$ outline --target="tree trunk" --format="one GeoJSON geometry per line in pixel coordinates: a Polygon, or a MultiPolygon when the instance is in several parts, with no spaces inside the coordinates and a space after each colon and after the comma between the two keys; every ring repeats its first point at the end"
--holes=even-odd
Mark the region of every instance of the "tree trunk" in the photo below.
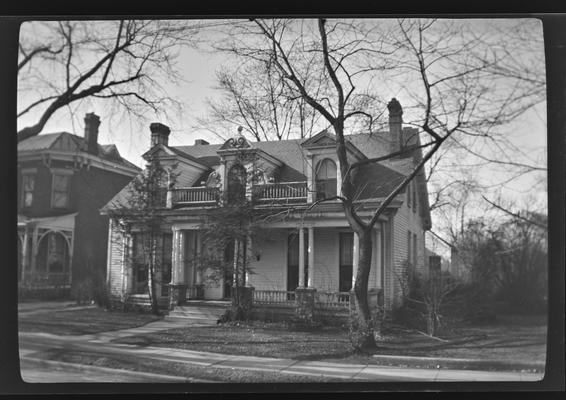
{"type": "Polygon", "coordinates": [[[149,267],[149,272],[148,276],[149,284],[149,295],[151,308],[151,312],[156,315],[160,315],[158,306],[157,293],[155,279],[155,266],[152,262],[149,267]]]}
{"type": "Polygon", "coordinates": [[[374,334],[375,330],[374,322],[372,319],[367,298],[369,274],[371,266],[372,250],[372,231],[370,227],[357,232],[359,239],[359,258],[358,269],[353,290],[355,298],[350,317],[351,323],[350,337],[353,347],[357,350],[372,350],[377,347],[374,334]]]}

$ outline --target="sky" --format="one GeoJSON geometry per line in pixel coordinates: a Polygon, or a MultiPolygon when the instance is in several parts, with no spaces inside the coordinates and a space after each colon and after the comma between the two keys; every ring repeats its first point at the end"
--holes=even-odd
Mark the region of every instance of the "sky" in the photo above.
{"type": "MultiPolygon", "coordinates": [[[[172,115],[169,119],[155,118],[154,122],[160,122],[170,127],[172,131],[169,140],[170,145],[192,145],[196,139],[204,139],[212,143],[220,143],[220,138],[210,132],[195,128],[194,118],[206,116],[207,111],[206,98],[218,98],[219,93],[216,89],[215,72],[225,63],[229,62],[225,55],[196,48],[183,48],[177,57],[178,68],[185,81],[182,85],[164,84],[166,90],[184,104],[183,114],[178,116],[172,115]]],[[[80,115],[89,112],[94,112],[100,116],[101,122],[99,129],[99,142],[103,144],[115,143],[122,156],[142,168],[145,161],[140,157],[149,147],[150,138],[149,123],[145,126],[139,126],[135,123],[129,125],[126,120],[118,123],[104,114],[105,107],[98,100],[92,100],[88,106],[79,106],[76,112],[80,115]]],[[[546,111],[545,104],[541,104],[511,125],[505,128],[517,147],[529,155],[544,159],[546,144],[546,111]]],[[[545,179],[545,174],[528,174],[506,186],[506,195],[527,201],[533,197],[539,202],[546,202],[546,186],[540,181],[545,179]]],[[[54,115],[42,133],[68,131],[83,136],[82,118],[73,122],[63,110],[54,115]]],[[[480,179],[485,182],[500,182],[505,179],[505,172],[498,171],[497,168],[487,168],[480,173],[480,179]]],[[[19,128],[33,122],[33,116],[18,121],[19,128]]],[[[236,125],[233,132],[226,132],[225,136],[236,136],[236,125]]],[[[19,101],[24,100],[23,94],[19,94],[19,101]]]]}

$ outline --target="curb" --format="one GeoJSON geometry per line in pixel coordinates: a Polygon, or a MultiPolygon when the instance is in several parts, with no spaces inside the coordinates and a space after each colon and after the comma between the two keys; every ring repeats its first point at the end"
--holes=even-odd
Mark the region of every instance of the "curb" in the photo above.
{"type": "Polygon", "coordinates": [[[515,371],[519,370],[523,371],[528,370],[540,371],[544,372],[545,368],[545,363],[511,362],[496,360],[485,360],[475,359],[428,357],[408,356],[380,355],[372,355],[373,359],[386,363],[398,364],[409,363],[421,366],[443,368],[472,369],[464,367],[474,367],[484,370],[515,371]]]}
{"type": "MultiPolygon", "coordinates": [[[[31,362],[46,367],[63,367],[71,368],[75,370],[88,373],[89,372],[100,372],[112,374],[136,377],[140,378],[157,379],[163,382],[184,383],[218,383],[217,381],[188,378],[178,376],[158,374],[145,372],[136,371],[121,369],[96,366],[82,364],[48,360],[28,356],[20,358],[20,374],[22,369],[21,366],[22,362],[31,362]]],[[[25,382],[29,384],[34,382],[25,382]]]]}

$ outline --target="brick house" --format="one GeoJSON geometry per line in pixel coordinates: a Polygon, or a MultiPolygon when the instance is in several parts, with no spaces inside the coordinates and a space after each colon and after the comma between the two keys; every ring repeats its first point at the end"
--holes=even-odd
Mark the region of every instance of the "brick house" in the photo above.
{"type": "Polygon", "coordinates": [[[18,166],[17,170],[18,196],[18,281],[21,294],[38,291],[68,297],[71,289],[92,273],[105,275],[108,229],[108,217],[100,214],[99,210],[141,170],[121,157],[115,145],[102,145],[98,143],[99,117],[92,112],[85,116],[84,137],[65,132],[43,134],[29,138],[18,143],[18,166]]]}
{"type": "MultiPolygon", "coordinates": [[[[317,200],[334,196],[341,191],[341,180],[335,146],[335,135],[326,129],[309,139],[256,142],[249,142],[241,135],[216,145],[199,139],[191,146],[168,146],[169,129],[164,124],[151,124],[151,145],[144,158],[159,159],[163,166],[176,164],[178,176],[175,186],[168,189],[168,200],[163,208],[162,270],[155,279],[161,287],[162,304],[172,301],[171,308],[193,299],[216,300],[229,298],[232,277],[226,276],[222,282],[208,283],[205,274],[192,262],[203,248],[199,228],[210,211],[222,206],[221,195],[237,182],[245,182],[245,194],[258,209],[287,210],[284,217],[264,224],[270,235],[260,246],[248,243],[245,249],[251,260],[250,267],[254,272],[247,277],[246,285],[253,287],[253,304],[258,307],[293,306],[296,288],[314,288],[316,305],[329,310],[347,309],[353,281],[356,275],[358,238],[349,226],[339,201],[332,200],[314,204],[317,200]],[[259,176],[253,183],[237,177],[250,171],[259,176]],[[254,164],[240,162],[242,153],[253,155],[254,164]]],[[[431,226],[425,175],[420,172],[403,193],[397,196],[375,226],[373,233],[373,253],[369,284],[370,305],[376,308],[380,304],[390,309],[401,302],[401,283],[408,267],[424,270],[425,244],[424,234],[431,226]]],[[[136,234],[122,230],[111,223],[107,269],[110,292],[117,301],[142,302],[147,298],[147,273],[138,274],[139,265],[133,265],[125,255],[136,251],[136,234]]],[[[378,204],[405,178],[422,155],[419,149],[410,154],[383,162],[364,165],[357,173],[354,181],[357,188],[356,202],[361,216],[370,216],[378,204]]],[[[419,142],[417,129],[402,126],[402,108],[394,98],[389,105],[389,131],[370,134],[354,134],[345,136],[350,160],[358,160],[382,156],[419,142]]],[[[101,212],[110,212],[124,202],[128,191],[126,187],[101,212]]],[[[236,251],[227,248],[217,250],[227,252],[236,251]]]]}

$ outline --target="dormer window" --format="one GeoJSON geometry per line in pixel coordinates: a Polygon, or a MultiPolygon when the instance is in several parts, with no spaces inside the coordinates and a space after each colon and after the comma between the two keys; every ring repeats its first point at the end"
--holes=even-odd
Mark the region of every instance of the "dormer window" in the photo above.
{"type": "Polygon", "coordinates": [[[337,169],[336,165],[334,161],[328,158],[321,161],[318,165],[316,172],[316,186],[317,200],[321,200],[334,197],[337,195],[337,169]]]}
{"type": "Polygon", "coordinates": [[[227,199],[229,204],[234,203],[240,202],[245,198],[246,190],[246,178],[247,176],[245,168],[239,164],[235,164],[229,169],[228,174],[228,188],[227,199]]]}

